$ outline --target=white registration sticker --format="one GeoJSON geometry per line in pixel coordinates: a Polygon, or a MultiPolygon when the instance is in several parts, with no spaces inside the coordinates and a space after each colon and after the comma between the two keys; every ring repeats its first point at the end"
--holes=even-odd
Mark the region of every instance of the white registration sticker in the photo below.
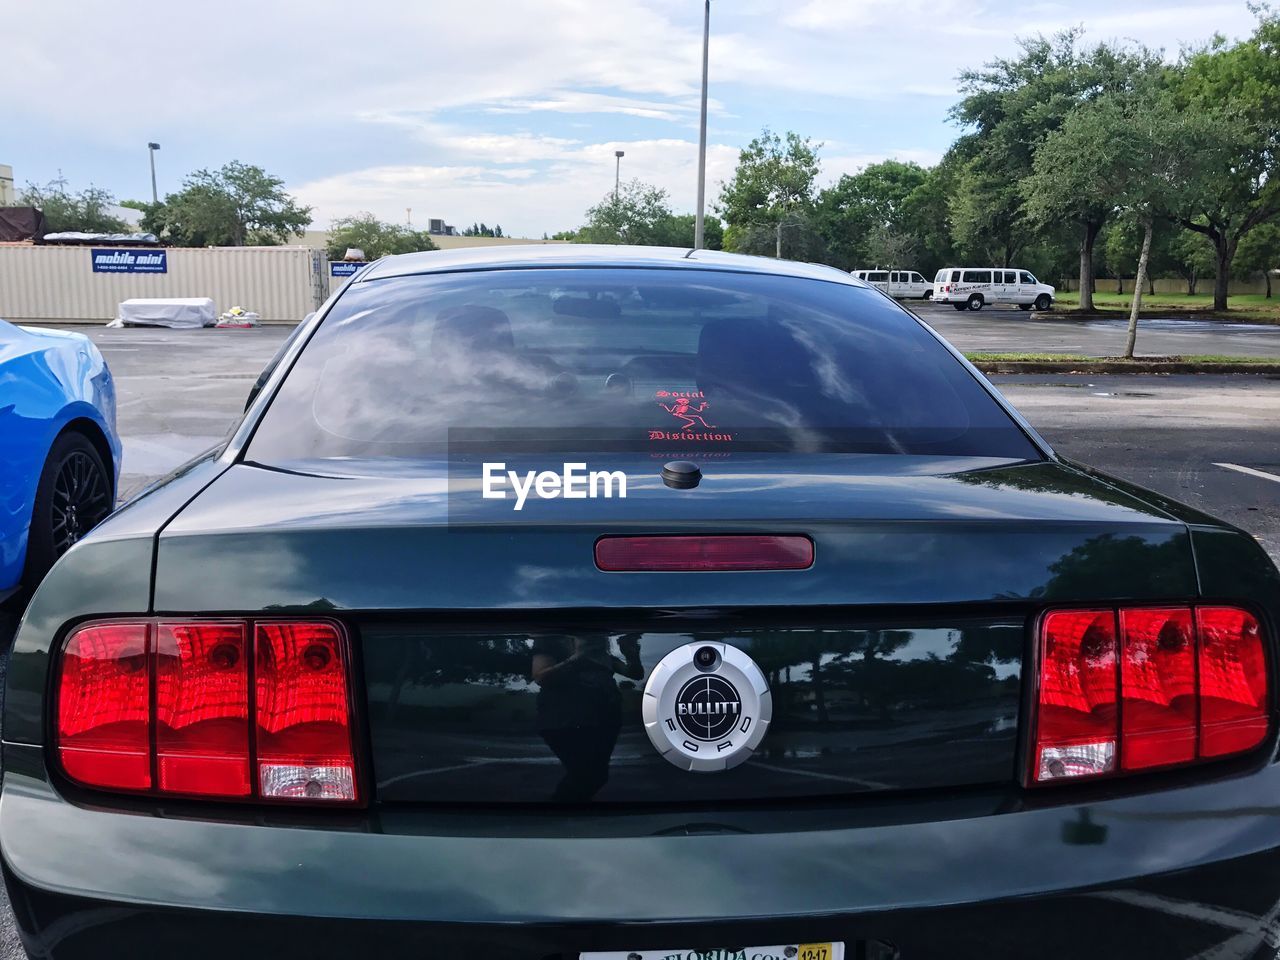
{"type": "Polygon", "coordinates": [[[584,952],[579,954],[579,960],[844,960],[844,942],[812,942],[796,944],[701,950],[675,949],[634,951],[584,952]]]}

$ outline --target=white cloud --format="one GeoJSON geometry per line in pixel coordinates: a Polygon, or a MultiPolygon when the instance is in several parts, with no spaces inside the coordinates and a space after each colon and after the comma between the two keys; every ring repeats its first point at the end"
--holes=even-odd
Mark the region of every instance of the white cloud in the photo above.
{"type": "Polygon", "coordinates": [[[540,98],[514,98],[485,105],[483,111],[495,114],[519,114],[545,112],[580,114],[605,113],[672,121],[684,121],[699,112],[698,100],[689,98],[670,100],[646,100],[580,91],[552,91],[540,98]]]}
{"type": "MultiPolygon", "coordinates": [[[[125,197],[148,191],[142,144],[162,141],[162,179],[234,158],[263,165],[317,207],[318,221],[368,208],[398,222],[406,205],[460,222],[479,219],[537,233],[573,225],[613,185],[613,149],[627,150],[622,172],[669,188],[676,209],[692,209],[703,5],[688,0],[471,0],[464,4],[409,0],[367,0],[356,10],[344,0],[221,0],[216,11],[194,4],[154,4],[145,17],[120,17],[111,7],[68,0],[48,0],[8,13],[5,24],[16,38],[0,68],[8,127],[25,131],[20,179],[47,180],[64,167],[75,183],[93,180],[125,197]],[[152,64],[166,64],[158,80],[145,71],[152,64]]],[[[1015,51],[1015,37],[1086,24],[1090,41],[1129,36],[1175,53],[1181,41],[1204,41],[1216,30],[1239,37],[1254,21],[1242,0],[1133,0],[1043,0],[1019,6],[1011,0],[738,0],[713,6],[711,60],[712,147],[708,195],[731,171],[737,148],[765,125],[825,140],[825,180],[889,155],[932,163],[956,133],[943,119],[960,70],[1015,51]]]]}
{"type": "MultiPolygon", "coordinates": [[[[412,207],[417,223],[437,215],[460,226],[475,220],[500,223],[508,234],[535,236],[581,225],[585,209],[601,200],[613,187],[615,150],[625,150],[623,178],[638,177],[668,191],[675,211],[692,211],[695,198],[697,144],[677,139],[615,141],[567,146],[535,174],[524,168],[513,178],[509,169],[467,165],[405,165],[369,167],[315,180],[294,188],[301,201],[314,206],[316,223],[323,226],[335,218],[367,210],[385,219],[399,223],[406,207],[412,207]]],[[[710,197],[718,195],[718,182],[731,176],[738,149],[727,145],[709,145],[707,169],[710,197]]]]}

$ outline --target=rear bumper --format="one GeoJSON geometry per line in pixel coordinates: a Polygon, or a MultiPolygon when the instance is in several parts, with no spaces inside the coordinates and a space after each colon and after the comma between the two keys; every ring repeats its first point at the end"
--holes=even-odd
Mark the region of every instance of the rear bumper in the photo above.
{"type": "MultiPolygon", "coordinates": [[[[1238,958],[1273,957],[1274,917],[1255,890],[1257,913],[1245,913],[1187,899],[1212,889],[1229,899],[1265,874],[1275,878],[1275,864],[1243,862],[1150,886],[1150,891],[1135,889],[859,916],[683,924],[564,924],[480,925],[293,917],[131,907],[43,893],[26,897],[17,917],[25,943],[35,956],[56,958],[181,957],[187,960],[219,958],[419,957],[446,960],[576,960],[581,950],[636,950],[644,960],[665,960],[679,949],[680,960],[699,955],[685,952],[795,941],[843,940],[846,960],[895,956],[884,952],[862,953],[859,949],[895,945],[899,960],[992,960],[996,958],[1051,960],[1175,960],[1199,957],[1238,958]],[[29,923],[43,923],[42,934],[32,935],[29,923]]],[[[11,897],[19,895],[6,868],[11,897]]]]}
{"type": "Polygon", "coordinates": [[[0,829],[5,878],[27,948],[47,958],[162,956],[315,956],[381,954],[569,960],[580,950],[664,951],[825,939],[893,942],[905,960],[928,957],[1185,958],[1227,944],[1216,957],[1250,957],[1280,927],[1280,824],[1276,816],[1280,782],[1275,766],[1220,782],[1086,804],[941,820],[836,826],[811,822],[812,811],[797,808],[767,833],[718,830],[714,814],[661,815],[686,826],[654,831],[652,818],[547,816],[501,831],[478,814],[447,819],[409,811],[382,811],[320,826],[259,812],[234,823],[191,819],[188,812],[97,810],[66,802],[29,765],[39,748],[7,746],[0,829]]]}

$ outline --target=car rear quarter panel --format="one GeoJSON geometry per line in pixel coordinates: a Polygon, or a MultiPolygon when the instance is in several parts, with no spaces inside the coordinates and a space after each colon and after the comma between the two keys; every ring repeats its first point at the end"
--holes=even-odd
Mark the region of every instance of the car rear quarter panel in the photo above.
{"type": "Polygon", "coordinates": [[[10,658],[4,698],[3,734],[6,741],[42,743],[45,737],[46,696],[50,682],[49,669],[51,650],[72,623],[88,618],[148,614],[151,606],[155,536],[167,521],[226,468],[210,454],[180,468],[168,482],[150,489],[111,516],[55,564],[32,597],[17,632],[10,658]]]}

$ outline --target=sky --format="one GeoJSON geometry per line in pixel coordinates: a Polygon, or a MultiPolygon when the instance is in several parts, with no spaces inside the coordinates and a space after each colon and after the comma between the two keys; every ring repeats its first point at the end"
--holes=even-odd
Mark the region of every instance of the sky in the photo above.
{"type": "MultiPolygon", "coordinates": [[[[176,190],[189,171],[235,160],[262,165],[312,210],[316,228],[361,210],[421,229],[435,216],[460,228],[480,220],[510,235],[536,237],[581,225],[585,209],[613,190],[616,150],[623,150],[622,173],[666,188],[675,211],[692,211],[695,202],[702,21],[702,0],[369,0],[359,3],[220,0],[216,3],[105,4],[74,0],[0,0],[0,20],[9,35],[0,67],[0,162],[13,165],[18,185],[64,176],[73,190],[93,183],[122,198],[150,199],[146,142],[156,140],[160,193],[176,190]]],[[[1015,52],[1017,38],[1083,25],[1087,40],[1133,39],[1176,56],[1183,45],[1247,35],[1255,22],[1243,0],[1078,0],[1066,3],[1003,0],[713,0],[707,170],[709,203],[732,172],[739,150],[764,128],[795,131],[821,144],[823,184],[884,158],[936,163],[959,131],[948,120],[960,71],[1015,52]]]]}

